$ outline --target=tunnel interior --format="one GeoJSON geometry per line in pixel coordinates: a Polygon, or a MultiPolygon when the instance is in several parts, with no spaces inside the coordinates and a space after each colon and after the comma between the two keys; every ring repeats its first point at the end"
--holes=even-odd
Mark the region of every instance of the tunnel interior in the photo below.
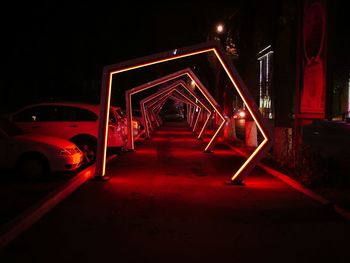
{"type": "MultiPolygon", "coordinates": [[[[206,160],[211,155],[225,160],[218,172],[227,166],[225,175],[231,182],[248,174],[270,147],[271,141],[270,132],[251,96],[230,60],[220,46],[215,43],[207,43],[180,50],[175,50],[105,67],[104,79],[101,95],[101,112],[106,114],[109,105],[118,106],[125,110],[128,120],[128,147],[133,153],[129,155],[144,157],[146,153],[153,154],[158,162],[165,162],[166,166],[165,174],[170,174],[179,167],[186,166],[195,174],[216,174],[202,169],[200,159],[206,160]],[[139,112],[144,129],[141,136],[134,138],[131,124],[134,112],[139,112]]],[[[98,159],[96,176],[105,176],[106,172],[103,139],[98,145],[98,159]]],[[[105,134],[103,118],[101,118],[99,135],[105,134]]],[[[133,157],[137,166],[142,158],[133,157]]],[[[147,174],[147,169],[142,170],[147,174]]]]}

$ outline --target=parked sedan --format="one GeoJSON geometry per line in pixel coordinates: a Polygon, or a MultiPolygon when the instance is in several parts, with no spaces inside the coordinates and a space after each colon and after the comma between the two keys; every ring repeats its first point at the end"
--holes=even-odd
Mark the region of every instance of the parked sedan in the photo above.
{"type": "MultiPolygon", "coordinates": [[[[115,115],[119,117],[124,123],[126,128],[126,132],[124,133],[127,133],[127,122],[128,122],[126,113],[119,107],[115,106],[111,106],[111,110],[115,112],[115,115]]],[[[136,136],[140,133],[142,128],[141,123],[138,119],[133,116],[132,120],[133,134],[135,136],[136,136]]]]}
{"type": "MultiPolygon", "coordinates": [[[[57,137],[70,141],[77,145],[84,154],[83,165],[88,165],[94,162],[96,158],[97,140],[99,128],[100,105],[95,104],[71,102],[47,102],[45,103],[33,104],[26,107],[22,108],[10,115],[10,120],[27,133],[40,134],[57,137]]],[[[127,141],[126,126],[119,116],[117,116],[116,112],[112,106],[109,115],[110,119],[108,129],[107,146],[109,150],[120,151],[125,149],[127,141]]]]}
{"type": "Polygon", "coordinates": [[[83,157],[83,154],[75,144],[66,140],[54,137],[32,134],[26,134],[20,129],[8,120],[0,119],[0,170],[16,170],[18,173],[27,177],[34,178],[46,175],[51,171],[70,171],[75,170],[81,166],[83,157]]]}

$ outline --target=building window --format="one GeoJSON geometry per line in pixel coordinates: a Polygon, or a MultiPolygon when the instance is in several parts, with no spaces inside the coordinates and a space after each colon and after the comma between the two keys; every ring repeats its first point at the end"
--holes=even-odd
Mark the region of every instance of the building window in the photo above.
{"type": "Polygon", "coordinates": [[[273,53],[271,46],[270,45],[258,52],[259,74],[259,81],[258,85],[259,89],[259,108],[262,114],[266,118],[273,118],[272,106],[271,101],[272,81],[273,67],[272,63],[273,53]]]}

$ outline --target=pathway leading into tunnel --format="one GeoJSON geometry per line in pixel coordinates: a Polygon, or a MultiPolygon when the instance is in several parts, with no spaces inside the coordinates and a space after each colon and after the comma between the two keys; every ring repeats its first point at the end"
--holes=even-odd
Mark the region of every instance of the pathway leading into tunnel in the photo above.
{"type": "Polygon", "coordinates": [[[348,239],[350,235],[350,225],[331,211],[296,191],[257,167],[246,180],[247,186],[228,186],[224,183],[243,160],[224,145],[216,145],[213,154],[201,153],[205,142],[198,141],[185,125],[178,123],[166,123],[164,127],[155,132],[151,140],[141,140],[136,143],[135,152],[126,153],[116,158],[107,166],[107,174],[112,178],[107,182],[89,181],[5,249],[0,255],[0,262],[53,262],[229,262],[251,262],[255,261],[274,262],[315,262],[319,261],[348,262],[348,239]]]}

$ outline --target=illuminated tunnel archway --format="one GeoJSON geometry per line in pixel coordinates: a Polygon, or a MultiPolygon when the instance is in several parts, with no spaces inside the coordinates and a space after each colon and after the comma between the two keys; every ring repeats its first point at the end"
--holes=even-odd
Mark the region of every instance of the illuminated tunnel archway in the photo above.
{"type": "MultiPolygon", "coordinates": [[[[171,93],[169,92],[166,93],[166,94],[161,96],[161,98],[155,98],[158,99],[152,102],[148,102],[146,108],[148,108],[147,113],[155,116],[156,117],[156,121],[159,120],[159,113],[165,103],[166,99],[165,100],[167,93],[171,93]]],[[[191,119],[193,118],[194,112],[191,117],[192,118],[186,118],[189,125],[191,126],[191,119]]],[[[191,105],[190,105],[191,107],[195,107],[191,105]]],[[[188,102],[186,105],[189,105],[188,102]]],[[[179,88],[178,91],[180,91],[179,88]]],[[[154,94],[155,96],[157,95],[155,94],[154,94]]],[[[195,106],[198,107],[198,105],[195,106]]],[[[195,101],[194,103],[196,104],[195,101]]]]}
{"type": "MultiPolygon", "coordinates": [[[[143,112],[144,121],[149,123],[150,128],[152,126],[149,115],[154,115],[154,118],[157,123],[157,124],[159,128],[159,113],[161,110],[166,101],[174,95],[174,91],[180,91],[176,89],[178,88],[176,87],[172,87],[171,90],[167,89],[164,95],[160,95],[155,98],[156,99],[153,103],[147,104],[147,101],[142,101],[140,102],[141,108],[142,114],[143,112]],[[159,97],[161,98],[156,98],[159,97]]],[[[148,127],[146,130],[146,134],[149,138],[150,136],[148,127]]],[[[191,103],[192,106],[198,106],[194,103],[191,103]]],[[[185,105],[189,104],[187,101],[185,105]]],[[[146,100],[148,99],[150,98],[146,98],[146,100]]],[[[184,101],[181,102],[185,103],[184,101]]]]}
{"type": "MultiPolygon", "coordinates": [[[[183,84],[182,85],[182,87],[191,94],[192,97],[196,99],[201,106],[202,107],[208,112],[208,115],[204,125],[203,126],[197,138],[200,139],[203,132],[212,114],[213,116],[214,112],[210,110],[210,106],[207,105],[204,100],[200,97],[189,87],[187,83],[182,80],[180,80],[175,83],[183,84]]],[[[187,119],[190,120],[191,120],[191,115],[194,113],[189,110],[188,109],[187,115],[188,113],[187,119]]],[[[195,127],[196,129],[195,125],[193,131],[195,131],[195,127]]],[[[193,107],[189,108],[192,109],[192,108],[193,107]]],[[[190,106],[189,104],[188,106],[190,106]]]]}
{"type": "MultiPolygon", "coordinates": [[[[161,103],[161,100],[170,92],[175,89],[183,88],[184,89],[189,92],[190,96],[191,96],[196,99],[200,105],[197,105],[197,107],[203,108],[208,112],[208,116],[206,121],[202,128],[198,138],[200,138],[210,117],[213,113],[199,96],[195,94],[187,84],[182,80],[179,80],[174,83],[173,83],[159,91],[147,97],[140,102],[141,110],[142,114],[146,116],[144,119],[145,123],[147,120],[146,121],[147,116],[145,113],[145,107],[147,103],[151,103],[146,107],[150,107],[154,105],[154,104],[161,103]],[[156,99],[159,97],[158,102],[156,99]]],[[[146,135],[147,136],[149,136],[149,131],[147,126],[146,135]]],[[[196,121],[197,124],[198,119],[198,115],[196,121]]],[[[195,127],[194,125],[193,131],[195,131],[195,127]]],[[[129,111],[132,112],[132,110],[129,111]]],[[[129,127],[130,129],[130,124],[129,127]]]]}
{"type": "MultiPolygon", "coordinates": [[[[272,146],[272,133],[269,126],[264,119],[259,110],[255,102],[235,68],[232,62],[223,49],[217,41],[212,41],[180,49],[177,49],[119,63],[104,67],[103,71],[100,104],[99,134],[98,138],[95,177],[103,179],[105,175],[106,169],[107,143],[108,127],[110,104],[113,77],[119,74],[137,69],[143,68],[162,63],[183,59],[202,54],[210,54],[215,56],[218,60],[221,66],[246,106],[248,111],[252,117],[263,137],[262,141],[254,151],[250,155],[240,168],[235,172],[231,178],[232,182],[238,178],[242,178],[248,174],[262,157],[272,146]]],[[[188,75],[195,83],[197,87],[203,85],[194,73],[189,70],[182,75],[188,75]]],[[[203,93],[204,96],[210,101],[213,100],[212,95],[203,93]]],[[[129,112],[128,117],[128,122],[131,123],[131,115],[129,112]]],[[[216,104],[212,105],[215,109],[220,107],[216,104]]],[[[133,136],[129,133],[129,136],[133,142],[133,136]]],[[[127,97],[126,103],[130,103],[127,97]]],[[[179,77],[174,75],[173,79],[179,77]]],[[[169,79],[164,79],[163,82],[167,81],[169,79]]]]}
{"type": "MultiPolygon", "coordinates": [[[[223,127],[226,121],[220,108],[220,107],[216,101],[210,94],[210,93],[202,83],[193,72],[190,68],[186,68],[186,69],[175,72],[157,79],[138,86],[126,91],[125,100],[126,98],[126,105],[128,120],[128,148],[134,150],[134,140],[132,135],[133,128],[131,123],[132,117],[132,95],[136,94],[149,89],[153,88],[157,86],[183,77],[187,77],[193,82],[200,92],[208,102],[221,119],[222,121],[206,147],[204,152],[210,152],[218,135],[220,131],[223,127]]],[[[200,98],[196,93],[192,92],[193,96],[197,98],[200,98]]],[[[188,84],[184,84],[185,88],[188,84]]]]}
{"type": "MultiPolygon", "coordinates": [[[[176,88],[178,87],[174,87],[158,102],[156,103],[160,104],[164,101],[168,100],[169,98],[175,100],[175,101],[179,101],[186,104],[190,105],[194,107],[198,107],[198,106],[195,101],[190,100],[192,99],[187,98],[185,94],[184,94],[176,88]],[[181,96],[182,96],[182,98],[178,98],[175,93],[175,92],[181,96]]],[[[145,106],[143,106],[143,107],[144,117],[146,120],[148,113],[148,108],[147,111],[145,106]]],[[[154,105],[154,108],[150,111],[153,112],[154,112],[154,110],[157,105],[154,105]]],[[[160,106],[159,109],[159,110],[156,115],[158,115],[161,108],[160,106]]],[[[147,131],[148,133],[149,136],[149,131],[147,131]]],[[[197,113],[200,114],[200,113],[201,112],[197,113]]]]}
{"type": "MultiPolygon", "coordinates": [[[[197,104],[197,102],[192,100],[191,98],[187,97],[184,99],[192,102],[191,105],[193,105],[194,112],[193,115],[193,119],[192,117],[190,124],[189,122],[190,127],[193,127],[192,132],[196,132],[197,125],[199,120],[199,117],[203,114],[204,114],[203,108],[202,106],[197,104]],[[197,115],[195,119],[194,116],[195,115],[196,115],[197,112],[197,115]],[[198,108],[198,113],[197,111],[198,108]],[[193,122],[194,120],[194,124],[193,122]]],[[[174,94],[172,94],[171,99],[177,99],[183,102],[184,104],[189,105],[189,104],[181,100],[178,95],[174,94]]],[[[179,95],[185,96],[183,93],[179,95]]],[[[205,128],[204,124],[203,127],[205,128]]]]}

